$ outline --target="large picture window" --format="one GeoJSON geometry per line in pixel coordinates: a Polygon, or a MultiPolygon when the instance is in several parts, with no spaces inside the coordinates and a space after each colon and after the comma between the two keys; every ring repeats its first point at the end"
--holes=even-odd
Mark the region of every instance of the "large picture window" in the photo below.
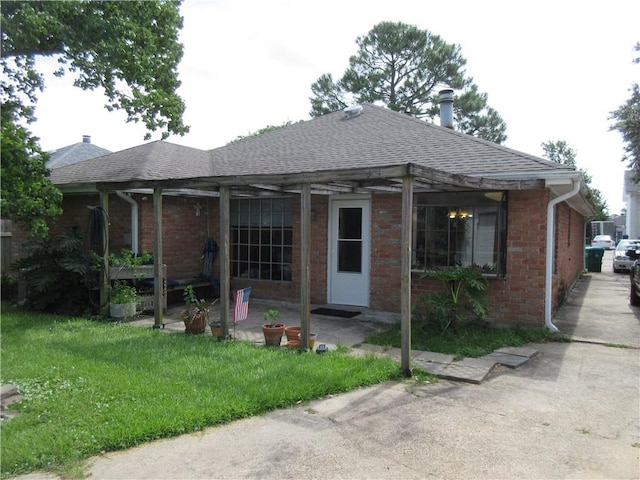
{"type": "Polygon", "coordinates": [[[491,275],[505,275],[506,215],[506,192],[458,192],[454,194],[417,194],[415,198],[414,217],[413,268],[421,270],[441,266],[476,266],[482,269],[483,273],[491,275]]]}
{"type": "Polygon", "coordinates": [[[230,224],[231,276],[236,277],[252,278],[266,280],[291,281],[291,266],[293,235],[292,200],[288,198],[256,198],[252,199],[235,199],[231,201],[230,216],[230,224]]]}

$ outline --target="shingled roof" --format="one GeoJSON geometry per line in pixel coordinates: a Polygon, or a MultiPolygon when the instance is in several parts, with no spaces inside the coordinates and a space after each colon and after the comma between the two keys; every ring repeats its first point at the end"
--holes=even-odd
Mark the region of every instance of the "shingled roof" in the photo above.
{"type": "Polygon", "coordinates": [[[47,166],[49,169],[53,169],[83,161],[111,153],[111,151],[98,146],[91,143],[90,136],[85,135],[82,142],[77,143],[49,152],[49,159],[47,162],[47,166]]]}
{"type": "Polygon", "coordinates": [[[103,188],[138,188],[155,186],[215,189],[221,185],[242,188],[279,188],[311,182],[316,190],[325,192],[370,189],[399,190],[401,177],[411,173],[416,180],[416,189],[443,191],[465,188],[510,189],[544,188],[550,178],[576,175],[575,171],[557,163],[502,146],[381,107],[365,104],[360,114],[351,116],[339,111],[206,151],[161,141],[153,142],[54,170],[51,176],[53,182],[60,186],[92,185],[103,188]]]}

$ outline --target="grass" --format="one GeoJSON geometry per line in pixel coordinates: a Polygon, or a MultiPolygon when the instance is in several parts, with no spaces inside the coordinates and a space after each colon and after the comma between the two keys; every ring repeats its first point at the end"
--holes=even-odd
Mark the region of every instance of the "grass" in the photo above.
{"type": "Polygon", "coordinates": [[[317,398],[400,377],[399,365],[388,359],[353,356],[344,348],[321,355],[302,353],[284,348],[266,348],[239,341],[218,342],[213,337],[174,334],[122,324],[23,312],[3,305],[1,320],[2,383],[14,383],[26,399],[14,405],[20,414],[2,423],[1,477],[39,470],[49,470],[77,477],[85,459],[100,452],[124,449],[155,439],[175,436],[317,398]]]}
{"type": "MultiPolygon", "coordinates": [[[[492,327],[484,324],[470,323],[460,327],[454,332],[450,329],[443,333],[434,328],[425,328],[424,324],[419,322],[413,322],[411,336],[412,349],[417,350],[452,354],[457,357],[479,357],[492,352],[497,349],[512,346],[521,346],[528,343],[544,342],[552,338],[552,334],[546,329],[533,327],[492,327]]],[[[400,324],[394,324],[386,330],[369,334],[364,341],[375,345],[388,346],[400,348],[401,344],[400,324]]]]}

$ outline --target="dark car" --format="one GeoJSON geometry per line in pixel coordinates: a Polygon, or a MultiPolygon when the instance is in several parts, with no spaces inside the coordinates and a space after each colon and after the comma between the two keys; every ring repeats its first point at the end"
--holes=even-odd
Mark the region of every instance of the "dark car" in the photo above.
{"type": "Polygon", "coordinates": [[[635,260],[631,266],[630,271],[630,304],[636,306],[640,306],[640,249],[636,249],[632,250],[628,250],[626,255],[635,260]]]}

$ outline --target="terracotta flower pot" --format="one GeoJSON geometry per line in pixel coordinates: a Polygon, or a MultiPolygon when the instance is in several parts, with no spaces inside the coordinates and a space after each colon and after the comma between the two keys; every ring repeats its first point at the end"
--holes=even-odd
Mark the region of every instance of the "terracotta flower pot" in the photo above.
{"type": "Polygon", "coordinates": [[[264,335],[265,341],[265,345],[270,346],[280,346],[282,338],[285,328],[285,324],[276,324],[272,325],[264,323],[266,324],[262,324],[262,330],[264,335]]]}
{"type": "Polygon", "coordinates": [[[287,339],[287,343],[293,340],[299,340],[299,335],[301,330],[301,326],[286,326],[284,331],[287,339]]]}
{"type": "Polygon", "coordinates": [[[185,326],[185,333],[192,334],[200,334],[204,333],[206,328],[207,322],[207,317],[206,313],[199,313],[190,318],[189,317],[186,310],[180,313],[185,326]]]}
{"type": "Polygon", "coordinates": [[[299,349],[300,347],[300,340],[297,339],[295,340],[292,339],[287,341],[287,347],[291,349],[299,349]]]}
{"type": "Polygon", "coordinates": [[[209,324],[211,331],[213,337],[219,338],[222,337],[222,328],[220,324],[209,324]]]}

